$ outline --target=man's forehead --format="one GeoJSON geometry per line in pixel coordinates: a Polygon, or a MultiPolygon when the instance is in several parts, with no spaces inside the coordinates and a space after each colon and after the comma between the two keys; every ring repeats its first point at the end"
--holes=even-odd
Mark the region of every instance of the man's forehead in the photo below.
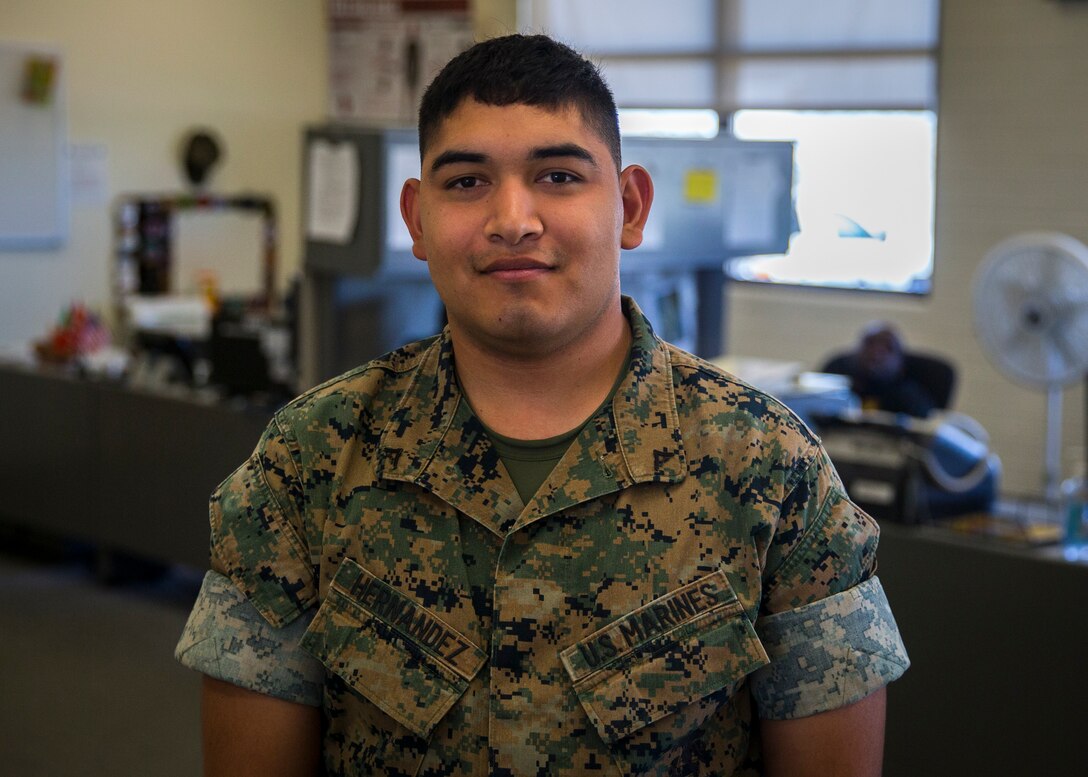
{"type": "Polygon", "coordinates": [[[486,152],[479,144],[487,145],[496,141],[511,122],[530,118],[528,131],[511,139],[514,143],[523,138],[525,147],[539,146],[542,140],[549,146],[569,143],[606,148],[604,141],[589,126],[577,106],[568,103],[554,107],[524,103],[497,105],[479,102],[471,98],[465,98],[451,113],[439,122],[425,152],[425,157],[430,160],[454,147],[486,152]]]}

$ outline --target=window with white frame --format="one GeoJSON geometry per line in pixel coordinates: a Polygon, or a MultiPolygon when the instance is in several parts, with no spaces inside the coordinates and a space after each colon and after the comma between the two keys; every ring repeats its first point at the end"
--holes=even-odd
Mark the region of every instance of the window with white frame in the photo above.
{"type": "Polygon", "coordinates": [[[519,16],[526,31],[545,31],[599,61],[622,109],[713,109],[726,129],[742,139],[790,140],[795,143],[795,205],[798,224],[786,254],[735,258],[727,263],[727,272],[739,280],[915,293],[928,293],[932,281],[936,134],[936,67],[939,36],[939,0],[677,0],[520,0],[519,16]]]}

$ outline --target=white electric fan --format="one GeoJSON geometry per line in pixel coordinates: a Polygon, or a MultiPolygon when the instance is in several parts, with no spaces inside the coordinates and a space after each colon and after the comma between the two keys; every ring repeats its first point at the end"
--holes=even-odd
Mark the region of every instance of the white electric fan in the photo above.
{"type": "Polygon", "coordinates": [[[994,246],[987,254],[976,275],[973,290],[974,328],[977,337],[992,364],[1010,379],[1047,391],[1047,431],[1044,478],[1047,499],[1056,500],[1059,488],[1062,420],[1061,400],[1063,387],[1088,375],[1088,246],[1065,234],[1041,232],[1016,235],[994,246]]]}

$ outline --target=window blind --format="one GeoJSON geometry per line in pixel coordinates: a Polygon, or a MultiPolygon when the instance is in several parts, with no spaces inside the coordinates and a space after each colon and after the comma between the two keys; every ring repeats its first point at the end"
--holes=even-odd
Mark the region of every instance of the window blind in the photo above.
{"type": "Polygon", "coordinates": [[[525,0],[530,29],[550,33],[600,62],[621,106],[713,108],[725,114],[744,108],[845,109],[935,109],[937,98],[936,62],[939,40],[939,0],[681,0],[667,3],[656,0],[525,0]]]}

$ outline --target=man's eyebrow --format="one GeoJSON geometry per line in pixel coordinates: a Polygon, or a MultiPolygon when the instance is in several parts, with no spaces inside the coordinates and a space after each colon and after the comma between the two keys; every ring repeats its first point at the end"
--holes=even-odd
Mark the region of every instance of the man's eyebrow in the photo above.
{"type": "Polygon", "coordinates": [[[531,150],[529,159],[541,160],[558,157],[572,157],[589,163],[594,167],[598,166],[594,157],[586,148],[574,143],[565,143],[557,145],[538,147],[531,150]]]}
{"type": "MultiPolygon", "coordinates": [[[[564,143],[554,145],[535,147],[529,151],[529,160],[543,160],[555,158],[574,158],[587,162],[594,167],[598,167],[596,160],[586,148],[575,143],[564,143]]],[[[444,166],[460,163],[480,164],[489,161],[489,156],[485,153],[473,151],[452,149],[442,152],[435,158],[430,167],[432,174],[444,166]]]]}
{"type": "Polygon", "coordinates": [[[444,166],[459,163],[474,163],[478,164],[487,161],[488,157],[484,153],[460,150],[450,150],[442,153],[437,156],[432,163],[430,168],[432,173],[444,166]]]}

